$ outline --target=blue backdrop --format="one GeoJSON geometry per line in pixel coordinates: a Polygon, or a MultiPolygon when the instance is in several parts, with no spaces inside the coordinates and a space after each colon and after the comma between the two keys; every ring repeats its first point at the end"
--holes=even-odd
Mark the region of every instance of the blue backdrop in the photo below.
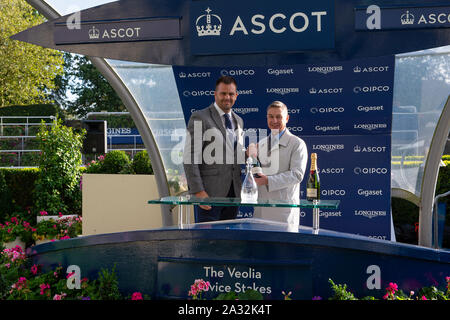
{"type": "MultiPolygon", "coordinates": [[[[288,106],[290,116],[288,127],[291,132],[302,138],[307,145],[309,153],[314,152],[318,153],[318,163],[321,181],[321,199],[341,199],[341,204],[338,210],[323,211],[320,223],[321,228],[358,234],[390,240],[391,233],[390,200],[390,169],[393,85],[394,73],[394,56],[380,57],[316,65],[291,65],[268,67],[223,68],[217,67],[173,67],[186,123],[194,111],[208,107],[214,100],[214,87],[216,79],[222,75],[232,75],[237,81],[239,95],[233,110],[243,118],[245,129],[255,132],[259,129],[267,129],[266,108],[273,100],[281,100],[288,106]]],[[[302,209],[300,223],[307,226],[312,224],[312,212],[308,209],[302,209]]],[[[301,197],[305,198],[307,176],[301,184],[301,197]]],[[[242,217],[251,215],[247,208],[241,208],[242,217]]]]}

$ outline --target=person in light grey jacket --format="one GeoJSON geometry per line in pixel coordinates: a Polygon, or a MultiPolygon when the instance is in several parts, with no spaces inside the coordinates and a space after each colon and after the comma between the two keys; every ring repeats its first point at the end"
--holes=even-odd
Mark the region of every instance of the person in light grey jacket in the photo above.
{"type": "MultiPolygon", "coordinates": [[[[255,178],[258,188],[258,199],[287,200],[293,203],[299,203],[300,199],[300,184],[304,178],[308,157],[307,147],[304,141],[290,132],[286,126],[289,118],[288,110],[285,104],[279,101],[275,101],[268,106],[267,113],[267,120],[268,126],[271,131],[269,135],[260,141],[257,146],[258,158],[261,164],[263,174],[259,178],[255,178]]],[[[292,229],[298,228],[300,211],[299,208],[281,208],[255,207],[253,217],[288,223],[292,229]]]]}

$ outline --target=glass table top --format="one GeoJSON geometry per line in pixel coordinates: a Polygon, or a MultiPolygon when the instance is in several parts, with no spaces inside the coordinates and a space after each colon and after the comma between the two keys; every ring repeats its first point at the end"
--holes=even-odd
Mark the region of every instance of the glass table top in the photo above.
{"type": "Polygon", "coordinates": [[[170,196],[148,201],[149,204],[159,204],[182,205],[205,205],[228,206],[245,206],[272,207],[309,208],[332,209],[337,209],[341,200],[320,200],[316,201],[300,200],[299,203],[295,203],[285,200],[276,200],[272,199],[260,200],[256,202],[242,202],[240,198],[214,197],[204,198],[200,198],[193,196],[188,195],[184,196],[170,196]]]}

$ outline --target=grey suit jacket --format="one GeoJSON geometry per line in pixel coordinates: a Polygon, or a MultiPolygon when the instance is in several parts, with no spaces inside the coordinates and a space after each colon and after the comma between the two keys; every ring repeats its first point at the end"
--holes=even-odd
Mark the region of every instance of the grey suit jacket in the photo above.
{"type": "Polygon", "coordinates": [[[188,123],[187,130],[186,142],[183,156],[185,173],[189,189],[189,193],[193,194],[205,190],[210,197],[226,197],[233,182],[235,196],[239,198],[242,184],[241,177],[241,164],[245,163],[245,151],[243,147],[243,122],[242,118],[232,111],[232,117],[235,125],[236,145],[229,139],[221,118],[213,103],[206,108],[193,113],[188,123]]]}

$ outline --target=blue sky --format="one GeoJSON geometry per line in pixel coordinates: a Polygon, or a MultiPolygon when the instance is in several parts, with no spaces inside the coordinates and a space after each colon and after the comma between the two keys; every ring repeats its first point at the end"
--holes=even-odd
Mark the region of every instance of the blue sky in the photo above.
{"type": "Polygon", "coordinates": [[[74,12],[100,5],[105,3],[114,2],[117,0],[74,0],[70,1],[64,0],[48,0],[47,3],[49,4],[57,11],[62,15],[65,15],[74,12]]]}

